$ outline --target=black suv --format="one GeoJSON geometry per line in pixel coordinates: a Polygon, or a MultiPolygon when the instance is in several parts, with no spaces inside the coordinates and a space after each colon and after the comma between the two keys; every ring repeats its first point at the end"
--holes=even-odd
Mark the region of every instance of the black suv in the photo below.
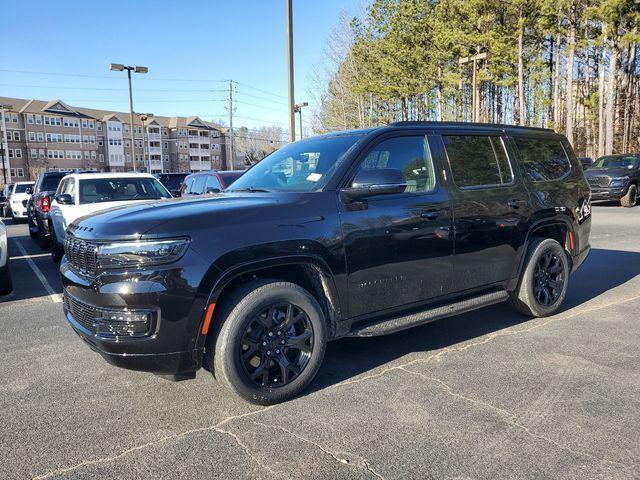
{"type": "Polygon", "coordinates": [[[27,214],[30,238],[38,240],[41,248],[45,249],[49,247],[50,243],[49,218],[49,212],[53,198],[60,182],[69,172],[49,171],[41,174],[35,184],[32,195],[28,201],[27,206],[27,214]]]}
{"type": "Polygon", "coordinates": [[[640,154],[620,154],[603,156],[596,160],[585,172],[585,176],[591,188],[593,201],[602,200],[620,201],[621,205],[625,207],[632,207],[636,205],[638,200],[638,189],[640,177],[640,154]]]}
{"type": "Polygon", "coordinates": [[[291,398],[311,383],[321,364],[327,341],[341,337],[383,335],[507,300],[524,315],[536,317],[554,314],[565,299],[570,275],[588,255],[591,220],[588,183],[567,139],[549,130],[476,124],[406,122],[367,130],[338,132],[306,139],[285,146],[251,168],[224,193],[184,200],[174,199],[115,209],[79,220],[69,225],[61,271],[64,287],[64,311],[69,322],[82,339],[114,365],[167,375],[174,379],[191,378],[202,365],[222,383],[252,403],[271,404],[291,398]]]}

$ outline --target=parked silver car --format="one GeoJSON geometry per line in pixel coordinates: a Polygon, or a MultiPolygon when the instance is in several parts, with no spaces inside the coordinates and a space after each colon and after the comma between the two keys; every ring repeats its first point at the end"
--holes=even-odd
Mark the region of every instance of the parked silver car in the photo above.
{"type": "Polygon", "coordinates": [[[9,267],[9,263],[8,244],[6,227],[0,219],[0,295],[11,293],[12,289],[12,282],[9,267]]]}

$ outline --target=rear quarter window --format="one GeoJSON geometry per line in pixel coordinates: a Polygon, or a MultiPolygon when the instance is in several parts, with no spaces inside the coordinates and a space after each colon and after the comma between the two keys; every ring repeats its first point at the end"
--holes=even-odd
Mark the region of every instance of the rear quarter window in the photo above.
{"type": "Polygon", "coordinates": [[[446,135],[442,137],[451,168],[454,182],[459,188],[492,187],[510,184],[514,181],[514,175],[501,138],[497,136],[475,135],[446,135]]]}
{"type": "Polygon", "coordinates": [[[571,170],[571,165],[566,151],[562,144],[562,140],[558,138],[540,138],[514,137],[513,140],[519,152],[524,173],[533,181],[549,181],[558,180],[569,174],[571,170]]]}

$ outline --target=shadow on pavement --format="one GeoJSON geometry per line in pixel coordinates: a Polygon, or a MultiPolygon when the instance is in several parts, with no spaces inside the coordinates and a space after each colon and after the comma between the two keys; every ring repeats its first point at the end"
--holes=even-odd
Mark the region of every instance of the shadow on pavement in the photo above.
{"type": "MultiPolygon", "coordinates": [[[[465,314],[438,321],[391,335],[371,338],[346,338],[329,343],[323,364],[309,391],[316,391],[377,368],[410,353],[427,352],[447,347],[528,321],[529,319],[514,311],[505,303],[465,314]]],[[[575,307],[629,281],[640,273],[640,253],[634,252],[603,249],[593,249],[585,262],[571,277],[569,290],[562,311],[575,307]]]]}

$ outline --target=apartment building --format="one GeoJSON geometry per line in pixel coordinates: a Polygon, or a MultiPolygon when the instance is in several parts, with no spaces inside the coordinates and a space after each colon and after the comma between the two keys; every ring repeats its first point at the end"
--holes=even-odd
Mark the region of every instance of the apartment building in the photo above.
{"type": "Polygon", "coordinates": [[[61,100],[49,101],[0,97],[0,105],[11,105],[0,120],[2,144],[0,151],[0,184],[4,183],[5,173],[8,181],[35,180],[41,172],[51,170],[90,169],[109,172],[134,171],[149,171],[153,173],[168,172],[190,172],[214,169],[224,169],[226,164],[225,127],[195,117],[150,117],[143,122],[136,116],[132,127],[128,113],[70,106],[61,100]],[[133,149],[131,143],[131,127],[134,134],[133,149]]]}

